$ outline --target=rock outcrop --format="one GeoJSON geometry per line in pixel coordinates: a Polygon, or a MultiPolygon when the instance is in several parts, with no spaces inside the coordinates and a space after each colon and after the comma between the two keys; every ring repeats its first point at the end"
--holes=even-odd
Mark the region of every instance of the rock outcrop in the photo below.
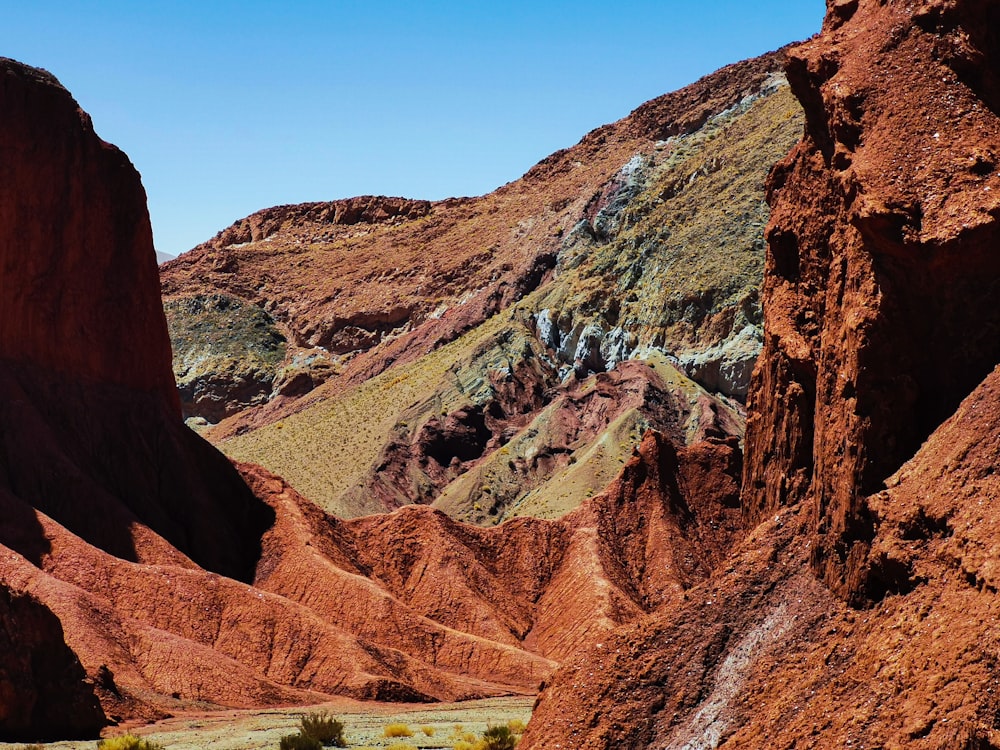
{"type": "Polygon", "coordinates": [[[0,648],[3,654],[0,669],[0,734],[5,740],[37,740],[93,737],[107,721],[96,696],[77,657],[65,644],[61,625],[55,614],[29,594],[12,590],[6,580],[0,588],[0,648]]]}
{"type": "MultiPolygon", "coordinates": [[[[8,292],[0,301],[0,498],[4,510],[0,533],[5,559],[0,584],[9,594],[11,649],[5,650],[4,668],[15,684],[0,703],[0,731],[13,735],[92,732],[100,722],[94,689],[63,644],[63,634],[47,610],[58,613],[61,603],[41,594],[31,583],[54,551],[43,518],[59,524],[102,553],[139,564],[183,560],[234,578],[252,579],[260,552],[260,535],[274,519],[269,507],[256,500],[224,457],[184,428],[170,366],[170,346],[158,293],[158,275],[144,193],[137,174],[122,152],[97,138],[89,119],[50,74],[4,59],[0,66],[0,282],[8,292]],[[23,653],[50,653],[33,659],[30,673],[18,665],[23,653]],[[63,719],[55,719],[55,697],[67,701],[63,719]],[[25,590],[38,603],[24,604],[25,590]],[[33,634],[19,633],[21,627],[37,629],[33,634]]],[[[79,634],[66,631],[65,639],[76,652],[79,634]]],[[[91,681],[99,665],[83,660],[91,681]]]]}
{"type": "Polygon", "coordinates": [[[1000,748],[995,581],[999,489],[995,477],[1000,349],[992,291],[1000,272],[996,246],[1000,206],[994,156],[999,146],[997,9],[989,3],[956,1],[831,0],[821,36],[789,52],[788,77],[806,112],[806,136],[769,179],[770,221],[764,291],[764,347],[750,391],[742,500],[750,537],[683,601],[591,647],[556,674],[543,693],[522,746],[592,748],[773,747],[1000,748]]]}
{"type": "Polygon", "coordinates": [[[1000,360],[1000,312],[992,302],[1000,268],[996,246],[1000,238],[999,120],[994,97],[1000,49],[980,28],[991,28],[997,13],[977,3],[928,2],[916,4],[836,3],[829,12],[822,37],[791,52],[788,78],[807,111],[806,138],[773,173],[769,186],[774,213],[768,232],[770,251],[764,295],[767,332],[761,370],[752,396],[745,495],[754,520],[807,498],[816,504],[819,536],[814,560],[829,585],[854,602],[875,601],[901,584],[867,554],[879,522],[866,502],[1000,360]]]}
{"type": "Polygon", "coordinates": [[[184,417],[218,422],[242,409],[267,402],[276,387],[289,388],[281,371],[286,347],[284,338],[269,315],[259,307],[222,294],[173,299],[164,305],[173,347],[173,368],[184,417]]]}

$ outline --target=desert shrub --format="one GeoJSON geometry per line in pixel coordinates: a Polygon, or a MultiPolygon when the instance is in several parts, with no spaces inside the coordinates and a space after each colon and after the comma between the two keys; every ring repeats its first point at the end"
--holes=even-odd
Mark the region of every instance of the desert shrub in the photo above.
{"type": "Polygon", "coordinates": [[[479,750],[479,742],[471,742],[464,739],[460,739],[455,741],[453,745],[453,750],[479,750]]]}
{"type": "Polygon", "coordinates": [[[299,733],[282,736],[280,740],[280,750],[321,750],[323,744],[315,738],[299,733]]]}
{"type": "Polygon", "coordinates": [[[405,743],[394,743],[387,748],[387,750],[420,750],[412,745],[405,743]]]}
{"type": "Polygon", "coordinates": [[[522,735],[526,730],[526,726],[525,722],[519,719],[513,719],[507,722],[508,729],[515,735],[522,735]]]}
{"type": "Polygon", "coordinates": [[[435,728],[432,726],[426,725],[421,727],[421,730],[425,736],[430,737],[434,736],[435,732],[435,728]]]}
{"type": "Polygon", "coordinates": [[[407,724],[401,723],[391,723],[386,725],[383,732],[384,737],[389,738],[408,737],[412,737],[415,733],[410,729],[407,724]]]}
{"type": "Polygon", "coordinates": [[[503,725],[487,727],[483,735],[483,750],[514,750],[517,743],[517,738],[508,726],[503,725]]]}
{"type": "Polygon", "coordinates": [[[97,744],[98,750],[163,750],[163,746],[147,739],[138,737],[127,732],[126,734],[100,740],[97,744]]]}
{"type": "Polygon", "coordinates": [[[342,748],[348,746],[344,737],[344,724],[325,711],[322,711],[308,715],[303,715],[300,720],[301,734],[319,741],[322,745],[342,748]]]}

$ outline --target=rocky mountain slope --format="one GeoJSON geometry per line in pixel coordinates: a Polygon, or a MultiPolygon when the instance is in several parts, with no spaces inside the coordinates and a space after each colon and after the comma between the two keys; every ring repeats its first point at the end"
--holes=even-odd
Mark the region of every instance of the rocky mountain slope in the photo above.
{"type": "MultiPolygon", "coordinates": [[[[700,282],[702,294],[725,285],[715,302],[720,308],[757,288],[762,253],[752,253],[767,215],[762,202],[763,173],[784,154],[800,133],[797,109],[780,81],[781,53],[731,66],[680,91],[645,104],[622,121],[595,130],[574,147],[549,156],[521,178],[485,196],[432,203],[398,198],[368,197],[267,209],[240,221],[162,269],[163,292],[168,301],[200,294],[227,294],[264,310],[290,343],[287,364],[312,375],[311,358],[329,368],[317,379],[339,372],[340,387],[360,382],[396,363],[407,362],[473,328],[544,283],[559,262],[576,262],[631,228],[627,241],[644,243],[644,252],[661,255],[663,264],[675,265],[682,250],[697,256],[712,239],[734,234],[723,252],[734,258],[749,254],[749,279],[707,267],[700,282]],[[703,196],[719,186],[702,180],[689,197],[681,187],[736,161],[748,162],[736,170],[745,184],[731,186],[734,216],[726,220],[722,208],[701,222],[691,215],[703,196]],[[642,222],[653,209],[676,198],[678,221],[684,219],[689,234],[711,225],[702,245],[660,241],[661,222],[642,222]],[[784,94],[758,126],[734,125],[757,98],[780,90],[784,94]],[[754,143],[723,132],[732,127],[756,130],[754,143]],[[706,143],[725,133],[730,143],[718,153],[706,143]]],[[[277,371],[259,376],[282,393],[277,371]]],[[[248,405],[234,393],[230,413],[248,405]]],[[[191,355],[179,358],[178,369],[187,368],[191,355]]],[[[234,425],[216,431],[220,437],[232,434],[234,425]]],[[[184,312],[170,313],[183,327],[184,312]]],[[[186,412],[201,413],[192,400],[186,412]]],[[[290,396],[310,383],[300,381],[290,396]]],[[[615,315],[605,309],[605,323],[615,315]]]]}
{"type": "Polygon", "coordinates": [[[236,414],[205,433],[231,456],[268,466],[321,507],[344,517],[389,510],[408,503],[432,504],[458,519],[493,525],[513,516],[559,517],[612,481],[646,428],[658,429],[681,445],[697,437],[703,411],[717,414],[731,434],[742,433],[742,401],[760,345],[765,175],[801,135],[801,113],[787,86],[778,53],[729,67],[681,91],[646,104],[621,121],[589,133],[578,145],[544,160],[520,179],[487,196],[432,204],[379,197],[269,209],[244,220],[162,269],[163,286],[175,350],[175,369],[188,410],[210,420],[236,414]],[[220,300],[237,313],[219,316],[203,300],[220,300]]]}
{"type": "MultiPolygon", "coordinates": [[[[673,601],[707,577],[742,533],[738,497],[742,420],[738,410],[708,396],[666,362],[633,363],[565,385],[551,424],[561,437],[598,431],[640,405],[663,431],[649,431],[609,467],[610,487],[595,484],[572,512],[560,508],[558,520],[519,518],[492,529],[463,525],[434,508],[408,507],[392,514],[345,520],[330,516],[261,466],[231,464],[183,424],[171,374],[166,322],[158,302],[157,272],[144,196],[138,175],[123,153],[98,139],[89,119],[51,75],[4,59],[0,64],[0,170],[0,271],[6,288],[23,292],[0,299],[0,403],[0,611],[7,648],[0,662],[0,738],[92,736],[105,724],[195,708],[310,703],[335,695],[367,699],[421,701],[532,692],[578,647],[673,601]]],[[[478,432],[475,409],[448,411],[444,441],[478,432]]],[[[428,418],[417,444],[436,463],[441,440],[428,418]]],[[[479,412],[501,431],[520,429],[528,416],[479,412]]],[[[197,300],[220,319],[242,308],[219,296],[197,300]]],[[[484,353],[499,356],[525,343],[486,336],[484,353]]],[[[520,379],[497,377],[495,390],[515,404],[520,379]]],[[[245,330],[266,319],[242,314],[230,319],[245,330]]]]}
{"type": "MultiPolygon", "coordinates": [[[[433,224],[434,210],[471,210],[501,197],[431,205],[374,198],[268,211],[165,269],[163,284],[182,309],[242,310],[240,334],[284,344],[305,368],[304,398],[288,393],[220,425],[217,433],[315,453],[331,498],[353,513],[420,500],[390,513],[338,518],[259,465],[231,465],[184,426],[171,383],[165,321],[156,305],[156,269],[139,178],[121,153],[99,140],[68,94],[47,74],[4,60],[0,80],[0,251],[6,288],[38,292],[0,299],[15,327],[0,326],[0,504],[0,614],[8,647],[0,661],[0,730],[6,738],[93,733],[103,722],[210,705],[255,706],[316,701],[330,695],[414,701],[541,691],[523,748],[764,747],[1000,748],[1000,658],[996,458],[1000,443],[1000,376],[994,288],[1000,119],[995,7],[976,0],[839,0],[830,3],[821,36],[787,53],[787,79],[805,110],[805,135],[769,177],[762,348],[744,410],[737,399],[690,379],[708,354],[754,338],[754,298],[740,290],[754,268],[728,255],[737,283],[707,267],[689,272],[713,290],[646,316],[645,294],[695,239],[683,225],[649,240],[665,209],[704,179],[710,191],[724,189],[706,160],[769,106],[790,115],[758,122],[795,124],[770,60],[752,62],[650,105],[582,142],[613,160],[580,208],[587,224],[544,226],[537,238],[477,263],[460,254],[448,290],[469,304],[431,307],[419,275],[389,272],[415,323],[363,319],[332,299],[304,297],[296,315],[263,297],[279,280],[243,263],[310,222],[346,242],[364,231],[386,238],[433,224]],[[190,281],[208,256],[219,262],[209,290],[190,281]],[[673,137],[689,145],[699,159],[677,173],[673,137]],[[650,249],[640,264],[622,268],[624,247],[650,249]],[[110,309],[124,318],[120,328],[91,325],[110,309]],[[487,526],[463,524],[427,502],[487,526]],[[558,246],[543,263],[541,236],[558,246]],[[98,341],[83,348],[75,324],[98,341]]],[[[555,156],[499,195],[528,195],[540,174],[574,175],[570,152],[555,156]]],[[[725,202],[741,219],[719,235],[744,248],[757,214],[733,195],[725,202]]],[[[352,284],[342,297],[384,311],[388,292],[352,284]]],[[[363,279],[375,260],[361,251],[352,260],[363,279]]]]}
{"type": "Polygon", "coordinates": [[[782,747],[993,748],[1000,746],[996,580],[997,537],[998,342],[991,291],[996,283],[998,105],[997,8],[987,3],[935,0],[913,3],[857,0],[831,3],[821,37],[790,52],[788,77],[806,112],[806,137],[770,177],[764,349],[750,392],[742,504],[751,535],[688,600],[594,646],[557,675],[543,693],[523,744],[529,748],[566,743],[578,748],[782,747]]]}

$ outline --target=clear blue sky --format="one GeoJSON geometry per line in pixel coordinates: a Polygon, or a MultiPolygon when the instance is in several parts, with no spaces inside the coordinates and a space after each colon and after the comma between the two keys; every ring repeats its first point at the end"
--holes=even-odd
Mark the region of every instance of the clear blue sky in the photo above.
{"type": "Polygon", "coordinates": [[[724,65],[812,35],[821,25],[825,0],[672,0],[452,2],[321,0],[286,1],[0,0],[0,54],[51,70],[92,116],[99,135],[125,149],[144,177],[157,248],[172,255],[183,252],[251,212],[271,205],[375,193],[426,198],[482,194],[516,178],[549,153],[575,143],[590,129],[622,117],[645,101],[680,87],[724,65]]]}

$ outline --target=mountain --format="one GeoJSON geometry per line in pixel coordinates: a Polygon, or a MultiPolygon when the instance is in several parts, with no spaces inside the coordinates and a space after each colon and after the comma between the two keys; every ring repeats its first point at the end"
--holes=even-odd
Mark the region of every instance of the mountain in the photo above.
{"type": "MultiPolygon", "coordinates": [[[[0,189],[0,271],[9,294],[0,301],[0,504],[0,609],[7,648],[0,664],[0,737],[10,740],[93,736],[106,724],[195,709],[306,704],[338,695],[370,700],[424,701],[534,692],[579,646],[678,601],[709,574],[743,534],[738,501],[743,419],[739,402],[710,395],[660,353],[643,361],[565,364],[537,338],[541,314],[510,304],[537,289],[554,292],[553,276],[592,278],[534,247],[509,240],[524,262],[500,273],[482,301],[432,315],[412,332],[354,354],[336,379],[314,391],[362,394],[392,378],[415,386],[415,431],[392,429],[393,443],[372,442],[395,469],[367,474],[389,508],[408,500],[408,477],[480,476],[487,463],[451,454],[484,437],[495,467],[506,454],[542,488],[557,469],[573,474],[574,495],[564,499],[543,493],[515,508],[509,499],[482,511],[481,523],[512,519],[491,529],[462,524],[436,508],[407,506],[391,513],[346,519],[329,514],[264,467],[229,461],[185,425],[174,378],[145,198],[138,174],[121,151],[97,138],[90,119],[52,75],[5,59],[0,94],[0,163],[6,177],[0,189]],[[549,455],[532,454],[531,425],[547,430],[549,455]],[[434,393],[457,385],[453,403],[434,401],[434,393]],[[459,380],[427,376],[442,362],[459,380]],[[489,398],[469,401],[473,385],[489,398]]],[[[679,142],[697,156],[701,143],[729,143],[727,130],[783,95],[772,58],[733,67],[714,82],[729,81],[723,96],[706,82],[634,113],[625,126],[664,138],[662,164],[651,157],[641,184],[660,191],[659,178],[671,177],[679,142]],[[663,109],[692,119],[653,125],[654,114],[663,109]]],[[[219,291],[180,298],[194,341],[204,319],[243,325],[278,345],[294,340],[250,300],[219,291]]],[[[383,216],[387,200],[336,203],[360,212],[333,226],[417,221],[383,216]]],[[[615,251],[610,233],[604,240],[582,225],[568,251],[597,257],[615,251]]],[[[455,289],[491,284],[494,275],[463,261],[455,289]]],[[[239,424],[281,414],[285,395],[239,424]]],[[[517,190],[540,195],[545,164],[517,190]]],[[[646,188],[629,205],[657,209],[646,188]]],[[[592,228],[613,215],[600,200],[592,228]]],[[[595,308],[591,321],[608,321],[609,312],[595,308]]],[[[231,347],[220,333],[209,343],[231,347]]],[[[484,493],[502,485],[480,481],[484,493]]]]}
{"type": "Polygon", "coordinates": [[[684,89],[647,103],[622,120],[589,133],[581,142],[542,161],[521,178],[484,197],[433,203],[374,197],[267,209],[243,220],[161,269],[162,282],[185,413],[216,423],[203,432],[231,457],[267,466],[321,507],[344,518],[387,511],[409,503],[431,504],[457,519],[490,526],[516,516],[558,518],[609,485],[646,429],[657,429],[681,446],[703,437],[698,427],[710,413],[719,415],[725,434],[741,435],[746,384],[761,344],[759,290],[763,270],[764,184],[767,173],[801,136],[802,116],[781,71],[782,51],[726,68],[684,89]]]}
{"type": "Polygon", "coordinates": [[[529,749],[567,742],[576,748],[681,747],[811,747],[994,748],[1000,746],[996,576],[998,486],[995,479],[1000,348],[993,291],[1000,270],[996,154],[1000,145],[998,8],[985,2],[830,2],[821,36],[789,52],[787,76],[806,113],[805,138],[769,177],[768,256],[763,290],[764,346],[749,394],[745,465],[741,501],[750,535],[684,603],[625,629],[582,653],[558,673],[543,692],[523,744],[529,749]]]}
{"type": "Polygon", "coordinates": [[[0,270],[11,294],[1,301],[0,610],[7,647],[0,661],[0,730],[5,738],[87,735],[106,722],[216,706],[300,705],[337,695],[409,702],[540,691],[523,748],[846,747],[1000,748],[996,454],[1000,450],[997,279],[1000,9],[979,0],[835,0],[818,37],[790,50],[729,68],[589,135],[490,196],[432,204],[376,197],[264,210],[161,269],[178,357],[171,364],[141,183],[122,153],[100,141],[72,98],[49,74],[4,60],[0,119],[0,270]],[[272,464],[230,463],[184,425],[201,392],[222,421],[205,432],[231,454],[272,464]],[[190,365],[191,391],[179,400],[170,374],[190,365]],[[215,362],[194,374],[200,355],[215,362]]]}

